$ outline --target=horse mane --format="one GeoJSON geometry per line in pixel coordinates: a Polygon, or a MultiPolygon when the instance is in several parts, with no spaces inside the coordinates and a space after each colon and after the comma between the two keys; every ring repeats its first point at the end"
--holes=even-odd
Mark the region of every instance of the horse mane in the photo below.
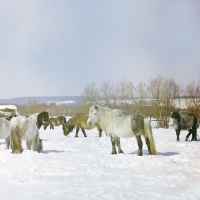
{"type": "Polygon", "coordinates": [[[180,123],[182,116],[181,118],[181,114],[177,111],[174,111],[173,113],[172,111],[171,118],[177,119],[180,123]]]}
{"type": "Polygon", "coordinates": [[[48,122],[49,118],[48,112],[44,111],[40,113],[37,115],[37,125],[39,129],[43,124],[43,118],[45,118],[46,122],[47,120],[48,122]]]}
{"type": "Polygon", "coordinates": [[[123,114],[123,111],[120,109],[112,109],[107,106],[105,107],[97,105],[94,106],[94,107],[97,111],[100,107],[100,110],[102,110],[106,112],[106,116],[108,111],[110,113],[111,113],[118,116],[123,114]]]}
{"type": "Polygon", "coordinates": [[[67,126],[67,128],[68,128],[71,133],[75,127],[76,126],[71,126],[67,123],[69,122],[67,122],[63,124],[63,126],[67,126]]]}
{"type": "Polygon", "coordinates": [[[75,127],[76,126],[71,124],[73,124],[72,119],[73,121],[73,117],[69,119],[65,124],[70,131],[71,133],[75,127]]]}

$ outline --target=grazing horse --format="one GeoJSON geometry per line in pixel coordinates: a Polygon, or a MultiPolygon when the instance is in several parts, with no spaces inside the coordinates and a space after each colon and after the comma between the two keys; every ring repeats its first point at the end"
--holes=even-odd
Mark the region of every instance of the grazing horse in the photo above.
{"type": "Polygon", "coordinates": [[[187,114],[181,114],[177,111],[173,112],[170,112],[170,125],[173,125],[175,129],[177,138],[177,141],[181,141],[179,139],[180,132],[183,128],[187,129],[189,133],[186,136],[185,140],[186,142],[191,134],[192,134],[192,138],[191,141],[197,141],[197,117],[192,114],[193,113],[187,114]]]}
{"type": "Polygon", "coordinates": [[[43,148],[42,140],[40,139],[39,134],[39,130],[36,124],[34,119],[31,117],[28,118],[24,116],[18,116],[13,118],[12,118],[10,122],[10,132],[11,140],[13,144],[12,151],[12,153],[17,154],[22,153],[23,149],[21,144],[22,140],[26,140],[27,149],[29,150],[38,151],[39,153],[42,152],[43,148]]]}
{"type": "Polygon", "coordinates": [[[0,139],[5,139],[6,144],[6,148],[9,149],[10,145],[11,145],[10,134],[9,130],[10,122],[4,118],[0,118],[0,139]]]}
{"type": "Polygon", "coordinates": [[[38,129],[40,129],[40,128],[43,124],[47,123],[49,119],[49,115],[48,112],[44,111],[40,113],[36,113],[28,117],[31,118],[36,122],[38,129]]]}
{"type": "Polygon", "coordinates": [[[116,147],[117,145],[118,149],[118,153],[123,153],[123,152],[120,145],[120,137],[124,138],[128,138],[133,137],[135,136],[139,147],[137,155],[142,156],[143,155],[142,150],[143,143],[142,142],[141,135],[143,135],[145,139],[148,150],[150,155],[155,155],[157,154],[153,136],[152,129],[151,125],[149,120],[142,115],[141,114],[123,115],[122,110],[116,109],[112,109],[105,107],[95,105],[90,107],[88,120],[87,121],[88,124],[91,125],[98,122],[100,125],[103,131],[105,131],[110,137],[111,138],[112,150],[111,154],[117,154],[116,147]]]}
{"type": "Polygon", "coordinates": [[[65,122],[66,124],[66,118],[63,116],[59,116],[55,118],[53,117],[48,120],[48,122],[47,122],[42,126],[44,126],[44,130],[46,130],[46,129],[50,124],[50,129],[54,129],[54,126],[58,126],[62,124],[62,126],[65,122]]]}
{"type": "Polygon", "coordinates": [[[95,124],[91,126],[87,124],[88,116],[89,115],[82,114],[78,114],[76,115],[71,118],[64,124],[63,125],[63,132],[65,136],[69,134],[69,133],[73,131],[74,127],[76,127],[76,132],[75,137],[79,137],[78,136],[79,129],[81,129],[84,135],[84,137],[87,137],[85,130],[85,129],[89,130],[95,128],[96,126],[99,132],[99,137],[103,136],[102,135],[102,130],[99,124],[97,123],[95,123],[95,124]]]}

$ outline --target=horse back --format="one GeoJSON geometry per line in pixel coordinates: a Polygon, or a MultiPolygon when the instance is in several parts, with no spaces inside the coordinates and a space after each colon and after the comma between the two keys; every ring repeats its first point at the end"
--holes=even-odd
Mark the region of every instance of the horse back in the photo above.
{"type": "Polygon", "coordinates": [[[194,115],[190,113],[191,114],[183,114],[182,117],[182,126],[183,126],[187,129],[189,129],[187,130],[194,128],[192,127],[197,127],[197,119],[194,115]]]}
{"type": "Polygon", "coordinates": [[[61,124],[67,123],[66,122],[66,118],[63,116],[59,116],[57,117],[61,124]]]}
{"type": "Polygon", "coordinates": [[[96,126],[90,126],[87,124],[88,116],[89,115],[83,114],[78,114],[76,115],[70,119],[68,121],[69,124],[75,126],[79,128],[90,129],[94,128],[96,126]]]}
{"type": "Polygon", "coordinates": [[[12,130],[12,132],[18,131],[19,129],[21,137],[21,138],[25,140],[30,139],[36,135],[38,130],[38,128],[34,120],[30,118],[27,118],[23,116],[18,116],[13,118],[12,118],[10,122],[10,130],[12,130]]]}

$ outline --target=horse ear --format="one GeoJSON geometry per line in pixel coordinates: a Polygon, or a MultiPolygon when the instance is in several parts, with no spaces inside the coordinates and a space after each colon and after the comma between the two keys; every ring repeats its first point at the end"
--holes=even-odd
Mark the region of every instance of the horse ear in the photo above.
{"type": "Polygon", "coordinates": [[[94,108],[97,110],[98,110],[98,108],[96,104],[94,108]]]}

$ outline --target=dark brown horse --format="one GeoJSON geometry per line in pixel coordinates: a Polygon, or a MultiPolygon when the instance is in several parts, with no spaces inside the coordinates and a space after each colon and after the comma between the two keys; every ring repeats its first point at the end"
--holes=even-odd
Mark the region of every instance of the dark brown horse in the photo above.
{"type": "Polygon", "coordinates": [[[28,117],[34,119],[37,125],[38,129],[40,129],[40,128],[43,124],[47,123],[49,119],[49,115],[48,112],[44,111],[40,113],[36,113],[28,117]]]}
{"type": "Polygon", "coordinates": [[[88,116],[89,115],[83,114],[78,114],[76,115],[71,118],[64,124],[63,125],[63,133],[66,137],[70,132],[72,132],[75,127],[76,127],[76,132],[75,137],[79,137],[78,136],[79,129],[81,129],[84,135],[84,137],[87,137],[85,130],[85,129],[89,130],[95,128],[96,126],[99,132],[99,137],[103,136],[102,135],[102,130],[99,124],[97,123],[94,124],[96,125],[90,126],[87,124],[88,116]]]}
{"type": "Polygon", "coordinates": [[[55,118],[54,117],[50,118],[43,126],[44,126],[44,130],[46,130],[46,129],[50,124],[50,129],[54,129],[54,126],[58,126],[62,124],[62,126],[65,122],[66,124],[66,118],[63,116],[59,116],[55,118]]]}
{"type": "Polygon", "coordinates": [[[175,129],[177,138],[177,141],[179,141],[179,137],[180,133],[183,128],[188,130],[188,134],[186,136],[185,140],[186,142],[191,134],[192,134],[192,138],[191,141],[197,141],[197,117],[193,115],[195,114],[189,113],[182,114],[177,111],[173,112],[171,112],[170,115],[171,120],[170,121],[170,125],[173,125],[175,129]]]}

